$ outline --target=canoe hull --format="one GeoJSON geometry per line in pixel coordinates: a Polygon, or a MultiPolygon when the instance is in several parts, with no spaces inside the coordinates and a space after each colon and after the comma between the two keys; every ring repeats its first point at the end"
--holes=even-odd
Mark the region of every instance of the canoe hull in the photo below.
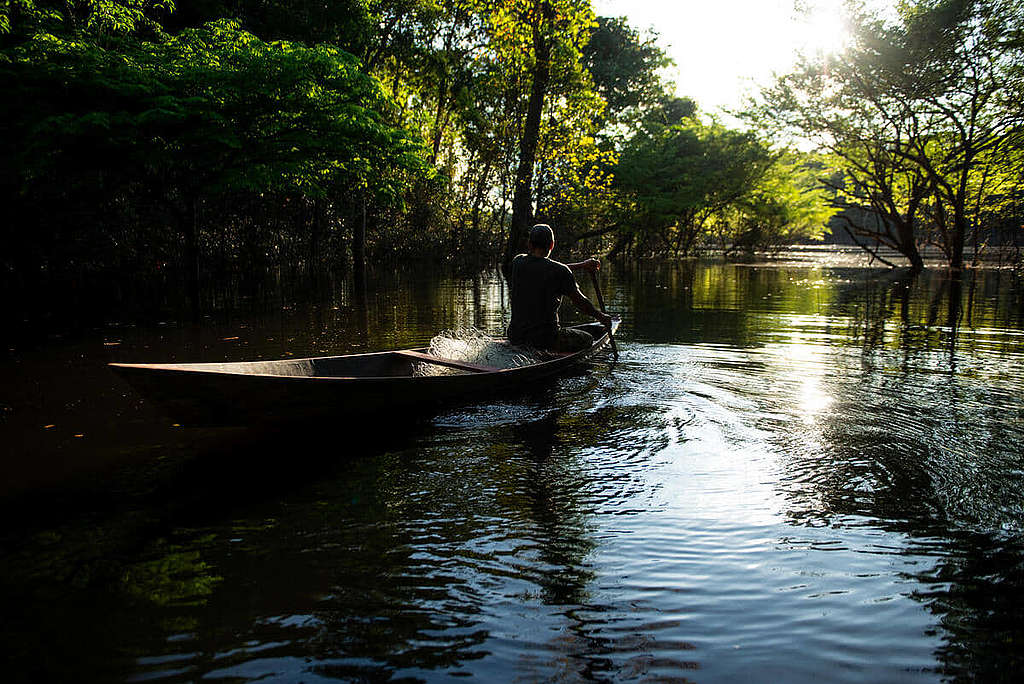
{"type": "MultiPolygon", "coordinates": [[[[538,382],[561,373],[584,362],[608,344],[608,334],[599,334],[589,349],[531,365],[489,372],[474,372],[417,377],[410,373],[415,361],[392,352],[245,364],[111,364],[112,368],[145,397],[161,406],[175,421],[191,425],[234,425],[355,418],[374,412],[395,410],[428,412],[440,405],[535,387],[538,382]],[[335,375],[269,373],[316,373],[320,369],[327,369],[335,375]],[[372,373],[360,377],[357,372],[372,373]]],[[[594,334],[601,330],[590,325],[581,327],[594,334]]]]}

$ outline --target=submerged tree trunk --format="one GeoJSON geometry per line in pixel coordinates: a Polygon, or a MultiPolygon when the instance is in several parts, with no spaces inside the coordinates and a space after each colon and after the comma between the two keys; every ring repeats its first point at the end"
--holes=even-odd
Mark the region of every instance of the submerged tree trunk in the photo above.
{"type": "Polygon", "coordinates": [[[924,268],[924,263],[916,242],[913,223],[901,222],[896,226],[899,243],[900,252],[910,261],[912,271],[919,274],[924,268]]]}
{"type": "Polygon", "coordinates": [[[954,216],[953,225],[950,238],[952,243],[950,247],[950,268],[956,271],[962,270],[964,263],[964,249],[968,230],[966,213],[962,204],[958,203],[954,208],[954,216]]]}
{"type": "Polygon", "coordinates": [[[631,232],[627,232],[619,236],[608,253],[607,258],[612,259],[619,255],[620,253],[627,252],[634,240],[634,234],[631,232]]]}
{"type": "Polygon", "coordinates": [[[553,14],[550,4],[547,0],[537,0],[535,7],[539,10],[535,16],[533,30],[534,63],[531,73],[531,86],[525,121],[519,148],[519,158],[513,198],[511,223],[503,263],[506,269],[517,252],[523,248],[532,217],[532,198],[531,193],[543,106],[550,80],[550,63],[551,43],[544,31],[553,14]]]}

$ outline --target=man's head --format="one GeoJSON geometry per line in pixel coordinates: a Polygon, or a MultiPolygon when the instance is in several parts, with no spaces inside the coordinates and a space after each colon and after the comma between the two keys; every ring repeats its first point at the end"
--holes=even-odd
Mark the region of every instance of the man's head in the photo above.
{"type": "Polygon", "coordinates": [[[542,252],[545,256],[549,255],[553,247],[554,241],[553,231],[549,225],[545,224],[536,224],[531,229],[529,234],[528,245],[531,252],[542,252]]]}

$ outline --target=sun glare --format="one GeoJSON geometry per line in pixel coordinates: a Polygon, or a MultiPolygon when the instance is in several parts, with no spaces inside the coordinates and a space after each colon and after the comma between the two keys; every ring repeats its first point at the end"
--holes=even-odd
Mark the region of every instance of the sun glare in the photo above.
{"type": "Polygon", "coordinates": [[[811,6],[806,14],[797,16],[795,20],[795,35],[794,50],[810,54],[825,54],[841,51],[849,39],[849,28],[841,6],[838,2],[820,2],[811,6]]]}
{"type": "Polygon", "coordinates": [[[842,50],[850,39],[841,0],[661,0],[594,0],[595,11],[606,16],[627,16],[633,25],[642,29],[653,28],[675,64],[668,76],[675,81],[679,93],[694,97],[706,111],[739,106],[745,94],[770,81],[773,73],[784,73],[792,67],[798,53],[813,56],[842,50]]]}

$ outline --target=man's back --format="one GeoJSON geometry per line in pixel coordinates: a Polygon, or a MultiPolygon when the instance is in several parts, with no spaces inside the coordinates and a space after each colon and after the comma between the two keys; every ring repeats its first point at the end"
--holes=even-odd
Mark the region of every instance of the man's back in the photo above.
{"type": "Polygon", "coordinates": [[[527,344],[541,348],[551,348],[555,343],[558,331],[558,309],[562,295],[569,295],[576,290],[575,280],[569,268],[565,265],[547,258],[522,253],[513,259],[510,269],[510,297],[512,314],[508,332],[509,340],[514,344],[527,344]]]}

